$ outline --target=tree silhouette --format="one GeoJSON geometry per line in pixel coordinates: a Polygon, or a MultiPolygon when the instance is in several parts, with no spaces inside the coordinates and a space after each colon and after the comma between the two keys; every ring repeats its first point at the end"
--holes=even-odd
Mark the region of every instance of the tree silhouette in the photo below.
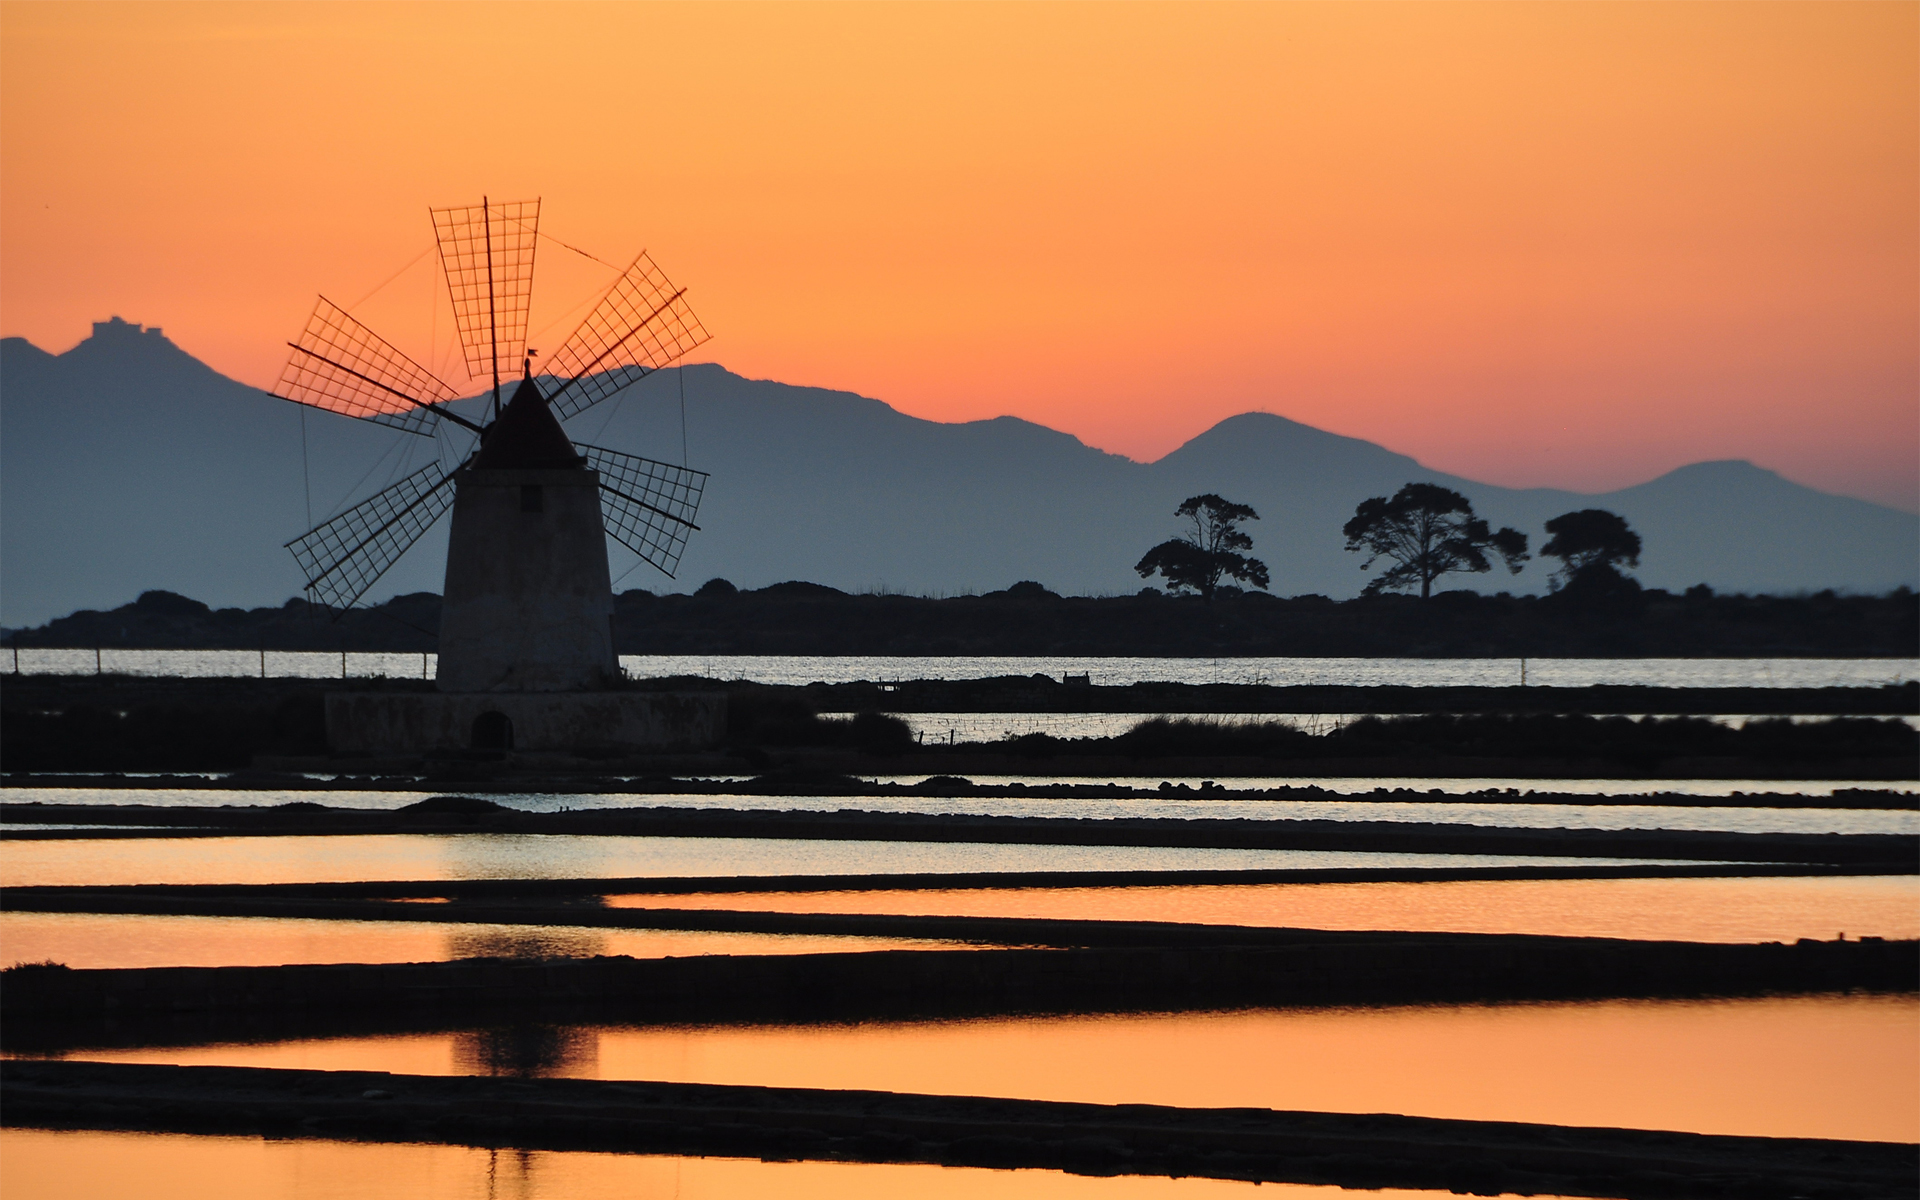
{"type": "Polygon", "coordinates": [[[1251,507],[1230,502],[1213,493],[1187,498],[1175,512],[1193,523],[1192,532],[1154,546],[1136,565],[1135,570],[1144,578],[1159,572],[1172,590],[1196,590],[1209,604],[1224,577],[1264,589],[1270,584],[1267,565],[1241,552],[1252,549],[1252,538],[1237,527],[1243,521],[1260,519],[1251,507]]]}
{"type": "Polygon", "coordinates": [[[1563,565],[1555,572],[1554,587],[1570,584],[1577,578],[1605,575],[1618,576],[1620,565],[1637,567],[1642,543],[1623,518],[1607,510],[1587,509],[1567,513],[1546,522],[1545,530],[1552,537],[1539,549],[1542,555],[1561,559],[1563,565]]]}
{"type": "Polygon", "coordinates": [[[1363,501],[1343,528],[1347,550],[1368,552],[1363,571],[1380,558],[1392,559],[1394,565],[1366,585],[1366,596],[1419,584],[1421,599],[1429,598],[1433,581],[1446,573],[1490,571],[1489,550],[1498,555],[1514,574],[1528,557],[1526,535],[1508,527],[1492,532],[1485,520],[1475,517],[1466,496],[1431,483],[1408,483],[1391,498],[1377,497],[1363,501]]]}

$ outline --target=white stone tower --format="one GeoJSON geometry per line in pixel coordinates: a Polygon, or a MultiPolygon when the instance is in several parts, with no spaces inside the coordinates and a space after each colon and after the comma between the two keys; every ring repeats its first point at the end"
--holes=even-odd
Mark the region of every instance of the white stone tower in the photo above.
{"type": "Polygon", "coordinates": [[[570,692],[607,688],[620,677],[611,634],[612,597],[597,474],[575,450],[531,378],[522,381],[497,422],[489,426],[480,452],[456,477],[440,630],[438,689],[444,692],[570,692]]]}

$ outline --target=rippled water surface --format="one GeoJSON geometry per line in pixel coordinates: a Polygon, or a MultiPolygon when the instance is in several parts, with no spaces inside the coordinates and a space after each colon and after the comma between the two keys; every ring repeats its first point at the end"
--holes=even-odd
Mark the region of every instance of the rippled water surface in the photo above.
{"type": "Polygon", "coordinates": [[[792,954],[875,950],[968,948],[952,943],[920,939],[611,929],[554,926],[227,917],[0,912],[0,964],[55,961],[76,969],[108,968],[258,966],[312,963],[428,962],[480,957],[529,958],[578,958],[606,955],[652,958],[704,955],[792,954]]]}
{"type": "Polygon", "coordinates": [[[1045,871],[1489,866],[1517,864],[1566,865],[1639,862],[1643,860],[1315,851],[803,840],[495,834],[0,840],[0,886],[109,885],[144,883],[263,883],[409,880],[1045,871]]]}
{"type": "Polygon", "coordinates": [[[696,908],[1170,922],[1344,930],[1405,930],[1719,942],[1830,940],[1839,935],[1920,938],[1920,876],[1880,877],[1462,881],[918,890],[610,896],[610,907],[696,908]]]}
{"type": "MultiPolygon", "coordinates": [[[[637,677],[689,676],[783,684],[988,678],[1006,676],[1086,674],[1095,685],[1126,685],[1138,682],[1222,683],[1282,685],[1520,686],[1522,679],[1531,686],[1791,687],[1874,686],[1920,679],[1920,659],[1746,658],[1742,659],[1288,658],[781,656],[625,656],[619,659],[624,670],[637,677]]],[[[189,650],[104,650],[97,653],[103,671],[147,676],[250,676],[432,678],[438,664],[434,654],[189,650]]],[[[96,667],[96,650],[22,648],[17,659],[22,673],[92,673],[96,667]]]]}
{"type": "Polygon", "coordinates": [[[1911,997],[1830,996],[1719,1001],[1655,1001],[1059,1017],[821,1026],[513,1029],[205,1047],[75,1052],[72,1056],[115,1061],[394,1071],[417,1074],[497,1073],[893,1091],[1091,1102],[1397,1113],[1435,1117],[1775,1136],[1920,1141],[1920,1002],[1911,997]]]}
{"type": "Polygon", "coordinates": [[[496,1150],[446,1146],[20,1129],[0,1129],[0,1191],[10,1200],[100,1200],[109,1196],[162,1200],[562,1200],[903,1200],[1212,1200],[1216,1197],[1250,1200],[1452,1200],[1451,1193],[1397,1190],[1354,1192],[1334,1188],[1132,1176],[1099,1178],[1036,1170],[1005,1171],[918,1165],[804,1162],[496,1150]]]}

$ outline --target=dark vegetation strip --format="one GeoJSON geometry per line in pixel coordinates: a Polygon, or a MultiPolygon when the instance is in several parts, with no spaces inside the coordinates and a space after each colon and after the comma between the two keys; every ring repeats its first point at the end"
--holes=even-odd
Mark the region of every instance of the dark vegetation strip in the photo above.
{"type": "MultiPolygon", "coordinates": [[[[1337,601],[1315,595],[1280,598],[1263,592],[1221,593],[1210,603],[1149,593],[1114,597],[1061,597],[1031,583],[988,595],[941,598],[847,594],[815,583],[789,582],[748,592],[714,586],[694,595],[657,595],[635,588],[615,598],[613,641],[621,654],[1483,657],[1914,656],[1920,653],[1920,600],[1905,587],[1883,596],[1721,596],[1699,587],[1682,596],[1655,589],[1590,600],[1568,592],[1541,597],[1444,592],[1427,601],[1392,595],[1337,601]]],[[[213,610],[190,598],[156,591],[108,612],[85,610],[6,637],[19,646],[95,647],[433,651],[437,644],[440,596],[409,594],[335,620],[297,598],[275,608],[213,610]]]]}
{"type": "Polygon", "coordinates": [[[439,1144],[500,1148],[1051,1169],[1080,1174],[1187,1176],[1342,1186],[1618,1197],[1628,1200],[1692,1200],[1707,1195],[1756,1200],[1811,1196],[1857,1198],[1910,1197],[1920,1149],[1899,1144],[1615,1130],[1412,1117],[1096,1104],[728,1085],[393,1075],[377,1072],[13,1061],[0,1063],[0,1112],[13,1128],[100,1129],[439,1144]]]}
{"type": "Polygon", "coordinates": [[[0,811],[8,821],[44,821],[53,816],[92,823],[88,829],[4,830],[0,838],[76,839],[393,834],[499,833],[1119,846],[1580,857],[1871,865],[1902,864],[1902,874],[1920,870],[1920,840],[1909,836],[1632,830],[1519,829],[1448,824],[1306,820],[1009,817],[943,814],[634,808],[532,813],[504,809],[483,800],[445,806],[421,805],[399,810],[337,809],[299,803],[271,808],[197,808],[142,806],[74,806],[63,812],[49,805],[19,813],[14,805],[0,811]]]}
{"type": "MultiPolygon", "coordinates": [[[[763,770],[800,755],[835,757],[844,768],[872,771],[984,771],[977,763],[997,757],[1010,773],[1073,773],[1063,759],[1103,760],[1096,770],[1170,771],[1179,760],[1197,773],[1324,774],[1464,774],[1770,777],[1911,779],[1920,775],[1920,733],[1897,721],[1863,719],[1865,714],[1916,713],[1920,688],[1818,689],[1795,695],[1767,689],[1722,690],[1715,712],[1776,712],[1787,697],[1806,701],[1787,710],[1864,714],[1811,724],[1759,720],[1739,730],[1695,717],[1637,721],[1570,713],[1576,698],[1542,712],[1532,689],[1472,689],[1473,711],[1429,711],[1457,707],[1461,689],[1438,689],[1447,697],[1402,701],[1406,715],[1366,719],[1319,736],[1275,723],[1231,726],[1158,720],[1116,738],[1064,740],[1041,734],[983,746],[919,746],[902,723],[881,714],[944,700],[928,710],[1017,711],[1091,705],[1082,711],[1203,711],[1239,695],[1238,711],[1382,712],[1379,693],[1414,694],[1425,689],[1313,689],[1289,702],[1283,689],[1193,689],[1179,697],[1158,684],[1139,688],[1078,688],[1045,679],[909,685],[891,694],[871,685],[786,689],[676,679],[649,683],[722,689],[730,701],[727,745],[698,768],[715,773],[763,770]],[[820,711],[857,711],[853,721],[821,720],[820,711]]],[[[165,680],[20,676],[0,692],[0,726],[9,770],[19,772],[232,770],[263,760],[298,761],[322,770],[353,764],[327,759],[323,696],[332,689],[429,688],[425,681],[165,680]]],[[[1687,689],[1600,689],[1615,697],[1628,692],[1635,712],[1686,711],[1701,698],[1687,689]]],[[[546,773],[608,774],[672,760],[544,762],[546,773]]],[[[476,778],[501,769],[468,767],[476,778]]],[[[1590,708],[1617,708],[1591,696],[1590,708]]],[[[459,777],[442,764],[439,778],[459,777]]]]}
{"type": "Polygon", "coordinates": [[[1261,930],[1250,932],[1241,945],[1145,945],[1047,949],[899,950],[820,954],[530,960],[476,959],[431,963],[79,970],[44,965],[7,968],[0,994],[0,1045],[16,1050],[92,1044],[104,1027],[125,1032],[144,1020],[163,1028],[191,1012],[205,1015],[211,1040],[241,1039],[246,1023],[278,1013],[280,1030],[304,1028],[317,1037],[342,1017],[406,1024],[492,1014],[578,1022],[763,1022],[957,1018],[1000,1014],[1203,1010],[1225,1008],[1799,994],[1854,990],[1910,994],[1920,986],[1920,943],[1871,941],[1740,944],[1660,942],[1538,936],[1261,930]]]}
{"type": "MultiPolygon", "coordinates": [[[[1486,804],[1853,810],[1912,810],[1920,807],[1920,790],[1887,788],[1837,788],[1827,794],[1733,791],[1728,794],[1522,792],[1512,787],[1453,793],[1440,790],[1378,787],[1366,792],[1339,792],[1312,785],[1228,789],[1209,779],[1198,786],[1167,781],[1152,787],[1061,780],[983,784],[961,776],[936,775],[912,784],[830,772],[790,770],[739,781],[661,776],[528,778],[466,782],[461,789],[481,795],[574,795],[614,801],[605,807],[644,806],[643,801],[660,796],[741,794],[838,797],[993,798],[1100,800],[1135,799],[1271,800],[1361,804],[1382,803],[1486,804]]],[[[0,789],[159,791],[191,790],[254,793],[368,791],[439,793],[446,783],[414,776],[311,776],[281,772],[247,771],[208,775],[49,774],[0,773],[0,789]]],[[[57,820],[90,823],[71,814],[109,810],[116,806],[16,800],[3,806],[11,821],[57,820]]],[[[430,796],[433,800],[461,800],[463,796],[430,796]]]]}

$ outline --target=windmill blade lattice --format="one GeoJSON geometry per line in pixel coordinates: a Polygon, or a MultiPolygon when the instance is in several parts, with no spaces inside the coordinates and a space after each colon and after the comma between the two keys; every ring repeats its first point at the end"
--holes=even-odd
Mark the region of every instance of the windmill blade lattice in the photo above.
{"type": "Polygon", "coordinates": [[[485,202],[481,205],[430,209],[469,376],[474,379],[499,378],[502,362],[511,374],[524,357],[540,206],[539,199],[529,201],[485,202]]]}
{"type": "Polygon", "coordinates": [[[297,342],[273,394],[289,400],[430,437],[436,420],[432,406],[459,398],[455,390],[385,341],[322,295],[297,342]]]}
{"type": "Polygon", "coordinates": [[[357,601],[387,569],[407,551],[452,504],[455,490],[448,485],[456,473],[432,462],[336,517],[286,544],[306,574],[305,590],[330,607],[345,609],[357,601]]]}
{"type": "Polygon", "coordinates": [[[694,521],[709,474],[589,445],[578,444],[590,466],[600,474],[608,534],[669,577],[674,577],[689,534],[699,528],[694,521]]]}
{"type": "Polygon", "coordinates": [[[684,299],[684,289],[677,289],[643,251],[564,345],[546,361],[545,371],[566,380],[550,398],[556,415],[564,421],[689,352],[710,337],[684,299]]]}

